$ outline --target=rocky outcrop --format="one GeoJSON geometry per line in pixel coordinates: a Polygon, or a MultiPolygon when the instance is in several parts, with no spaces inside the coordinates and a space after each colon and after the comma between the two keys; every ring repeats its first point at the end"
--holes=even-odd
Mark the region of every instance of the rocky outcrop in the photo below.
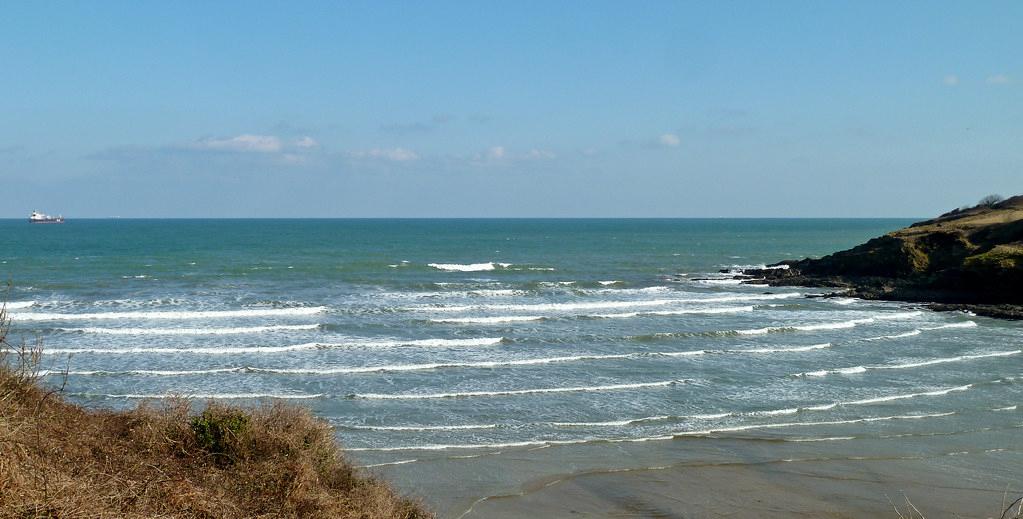
{"type": "Polygon", "coordinates": [[[941,303],[936,309],[970,310],[980,314],[1011,318],[1023,318],[1023,194],[994,204],[953,211],[870,240],[853,248],[820,258],[781,262],[766,269],[744,270],[744,275],[763,279],[772,285],[825,286],[846,288],[844,295],[873,299],[941,303]]]}

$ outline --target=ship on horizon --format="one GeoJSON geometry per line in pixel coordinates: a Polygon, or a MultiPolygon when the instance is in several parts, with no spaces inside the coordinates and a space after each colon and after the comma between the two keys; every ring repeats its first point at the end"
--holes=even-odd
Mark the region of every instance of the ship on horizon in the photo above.
{"type": "Polygon", "coordinates": [[[59,224],[64,223],[64,218],[61,214],[55,217],[34,210],[29,217],[29,222],[35,224],[59,224]]]}

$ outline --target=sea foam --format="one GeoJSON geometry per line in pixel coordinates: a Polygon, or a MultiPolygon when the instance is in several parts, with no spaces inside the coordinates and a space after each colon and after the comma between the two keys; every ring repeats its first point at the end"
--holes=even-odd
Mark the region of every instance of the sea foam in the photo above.
{"type": "Polygon", "coordinates": [[[434,399],[505,396],[575,392],[586,392],[624,390],[657,387],[666,387],[685,382],[680,380],[658,382],[610,385],[600,386],[588,386],[553,388],[545,388],[514,390],[483,391],[438,393],[402,394],[356,394],[350,395],[351,398],[362,399],[404,400],[434,399]]]}
{"type": "Polygon", "coordinates": [[[244,327],[206,328],[103,328],[95,327],[73,328],[57,328],[57,330],[64,332],[111,335],[210,335],[247,334],[286,331],[292,331],[315,330],[319,328],[320,324],[305,324],[301,325],[279,325],[244,327]]]}
{"type": "Polygon", "coordinates": [[[500,268],[507,268],[511,266],[511,263],[506,263],[484,262],[486,263],[463,264],[428,263],[429,266],[439,270],[458,272],[467,272],[490,271],[500,268]]]}
{"type": "Polygon", "coordinates": [[[149,312],[145,311],[133,312],[105,312],[72,314],[64,313],[27,313],[19,312],[12,315],[12,319],[19,321],[55,321],[78,320],[106,320],[110,319],[131,320],[150,320],[173,319],[181,320],[198,319],[242,318],[247,317],[281,317],[314,315],[324,312],[327,308],[323,306],[311,307],[275,308],[216,311],[167,311],[149,312]]]}

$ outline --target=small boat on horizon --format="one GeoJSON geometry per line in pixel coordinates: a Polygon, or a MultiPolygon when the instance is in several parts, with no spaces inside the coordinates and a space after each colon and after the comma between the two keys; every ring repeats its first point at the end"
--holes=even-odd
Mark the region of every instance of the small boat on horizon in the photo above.
{"type": "Polygon", "coordinates": [[[55,217],[37,211],[33,211],[29,217],[29,222],[35,224],[57,224],[64,223],[64,218],[61,214],[55,217]]]}

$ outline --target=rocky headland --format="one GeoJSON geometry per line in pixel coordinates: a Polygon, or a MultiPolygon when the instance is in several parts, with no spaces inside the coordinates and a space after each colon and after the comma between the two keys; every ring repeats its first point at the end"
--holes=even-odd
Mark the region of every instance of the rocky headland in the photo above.
{"type": "Polygon", "coordinates": [[[855,247],[816,259],[788,260],[760,269],[746,269],[740,277],[754,283],[766,283],[776,286],[836,287],[844,290],[832,294],[870,299],[929,303],[933,309],[970,311],[980,315],[1023,320],[1023,194],[1004,200],[988,199],[971,208],[957,209],[930,220],[922,221],[873,239],[855,247]]]}

